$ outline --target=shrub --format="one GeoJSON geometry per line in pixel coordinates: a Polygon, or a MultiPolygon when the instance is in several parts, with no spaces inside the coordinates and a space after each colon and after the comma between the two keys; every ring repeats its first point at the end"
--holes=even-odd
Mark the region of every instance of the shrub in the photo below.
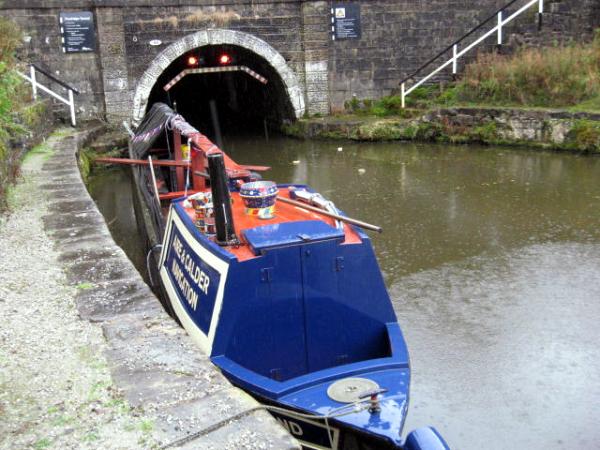
{"type": "Polygon", "coordinates": [[[478,140],[483,143],[491,143],[499,139],[500,136],[498,130],[496,122],[491,121],[484,124],[480,125],[476,127],[472,130],[471,135],[472,139],[478,140]]]}
{"type": "Polygon", "coordinates": [[[588,120],[577,120],[568,134],[566,140],[567,145],[577,149],[589,152],[600,152],[600,123],[588,120]]]}
{"type": "Polygon", "coordinates": [[[360,102],[356,96],[353,96],[351,100],[345,102],[344,106],[347,111],[356,112],[361,108],[360,102]]]}
{"type": "Polygon", "coordinates": [[[4,18],[0,17],[0,212],[6,207],[6,192],[8,187],[16,178],[18,174],[19,161],[20,155],[10,148],[11,139],[24,132],[25,128],[21,125],[16,109],[23,92],[20,88],[22,83],[14,69],[15,62],[14,53],[20,41],[20,32],[15,24],[4,18]]]}

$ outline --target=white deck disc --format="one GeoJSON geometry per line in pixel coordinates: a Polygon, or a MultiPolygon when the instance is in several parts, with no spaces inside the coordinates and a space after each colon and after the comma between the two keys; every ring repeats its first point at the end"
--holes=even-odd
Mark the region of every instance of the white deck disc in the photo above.
{"type": "Polygon", "coordinates": [[[352,403],[358,401],[360,395],[366,392],[379,389],[379,385],[375,382],[371,380],[363,378],[346,378],[337,381],[330,385],[327,391],[327,395],[333,400],[342,403],[352,403]]]}

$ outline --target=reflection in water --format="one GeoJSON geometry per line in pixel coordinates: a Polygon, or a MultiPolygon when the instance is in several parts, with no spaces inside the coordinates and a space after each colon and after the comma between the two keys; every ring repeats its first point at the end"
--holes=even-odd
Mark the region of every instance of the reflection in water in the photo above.
{"type": "Polygon", "coordinates": [[[600,244],[547,243],[527,246],[494,256],[474,257],[407,276],[392,285],[390,291],[411,352],[413,379],[407,429],[426,423],[437,423],[448,441],[463,449],[503,449],[511,447],[529,449],[580,448],[596,448],[600,432],[596,415],[590,412],[600,406],[600,354],[597,329],[600,317],[600,244]]]}
{"type": "Polygon", "coordinates": [[[104,168],[89,178],[88,187],[90,194],[99,207],[108,225],[115,242],[125,250],[128,256],[145,280],[148,282],[145,258],[144,244],[141,240],[138,232],[133,207],[133,197],[130,167],[116,166],[108,169],[104,168]]]}
{"type": "MultiPolygon", "coordinates": [[[[502,449],[510,447],[533,449],[594,448],[600,436],[593,411],[600,402],[600,341],[595,329],[600,321],[600,158],[537,151],[429,145],[344,143],[342,152],[337,152],[338,142],[307,142],[287,139],[225,138],[225,148],[237,162],[272,165],[264,177],[279,182],[307,183],[333,201],[349,215],[384,227],[384,234],[371,236],[398,316],[408,342],[413,370],[411,405],[406,430],[425,424],[436,424],[454,449],[502,449]]],[[[111,212],[105,216],[125,219],[129,210],[128,185],[118,186],[110,178],[103,181],[111,212]]],[[[124,227],[126,236],[135,225],[124,227]]]]}
{"type": "Polygon", "coordinates": [[[226,146],[235,159],[245,163],[263,163],[274,167],[266,176],[276,181],[306,183],[333,200],[351,216],[378,224],[384,228],[384,234],[373,239],[388,285],[406,274],[489,252],[500,252],[525,245],[550,241],[599,241],[600,229],[596,227],[600,205],[600,190],[596,175],[600,169],[600,159],[553,153],[501,149],[401,144],[344,144],[344,152],[336,152],[337,142],[306,142],[283,139],[273,140],[266,146],[262,140],[246,140],[227,141],[226,146]],[[364,176],[358,173],[359,168],[365,169],[364,176]],[[297,166],[291,163],[295,160],[301,161],[297,166]]]}

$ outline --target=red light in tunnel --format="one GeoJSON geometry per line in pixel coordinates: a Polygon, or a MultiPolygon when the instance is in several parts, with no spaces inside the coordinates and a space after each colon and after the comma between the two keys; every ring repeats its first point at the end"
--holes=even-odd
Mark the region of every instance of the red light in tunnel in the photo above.
{"type": "Polygon", "coordinates": [[[219,63],[222,65],[227,65],[231,63],[232,61],[232,60],[231,56],[225,53],[219,56],[219,63]]]}
{"type": "Polygon", "coordinates": [[[198,63],[198,58],[195,56],[189,56],[187,60],[188,67],[189,66],[196,66],[198,63]]]}

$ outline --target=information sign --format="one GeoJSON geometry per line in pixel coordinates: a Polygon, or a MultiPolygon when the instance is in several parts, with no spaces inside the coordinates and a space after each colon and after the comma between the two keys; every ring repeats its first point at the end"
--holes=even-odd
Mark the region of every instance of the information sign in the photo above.
{"type": "Polygon", "coordinates": [[[360,5],[356,3],[334,3],[331,10],[332,18],[332,40],[355,39],[361,39],[360,5]]]}
{"type": "Polygon", "coordinates": [[[60,28],[63,52],[68,53],[91,52],[95,51],[96,43],[93,14],[92,12],[83,11],[81,12],[72,12],[60,13],[60,28]]]}

